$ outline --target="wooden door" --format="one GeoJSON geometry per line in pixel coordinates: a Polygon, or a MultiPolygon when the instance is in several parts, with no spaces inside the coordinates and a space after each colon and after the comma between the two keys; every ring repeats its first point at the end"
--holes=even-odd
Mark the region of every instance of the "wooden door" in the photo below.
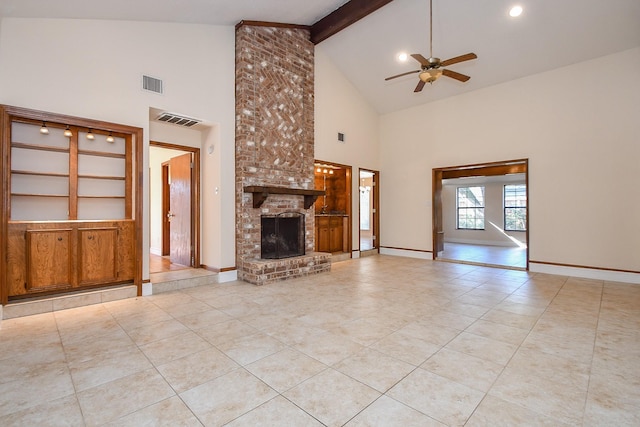
{"type": "Polygon", "coordinates": [[[78,229],[78,261],[80,266],[78,279],[79,285],[84,285],[113,282],[117,280],[117,262],[118,258],[117,253],[117,238],[118,232],[116,227],[109,227],[107,228],[82,228],[78,229]]]}
{"type": "Polygon", "coordinates": [[[183,155],[172,158],[169,162],[170,184],[170,210],[169,214],[170,226],[170,259],[172,263],[188,266],[192,266],[192,258],[191,241],[192,243],[191,218],[191,152],[183,155]]]}
{"type": "Polygon", "coordinates": [[[330,236],[329,221],[329,217],[324,217],[316,216],[316,231],[317,229],[316,238],[316,247],[318,252],[331,252],[330,243],[330,236]]]}
{"type": "Polygon", "coordinates": [[[330,223],[329,228],[330,238],[329,236],[330,244],[330,252],[334,253],[343,251],[343,217],[330,217],[330,223]]]}
{"type": "Polygon", "coordinates": [[[26,232],[26,267],[27,277],[24,289],[29,292],[67,288],[72,287],[71,248],[71,229],[59,229],[55,230],[30,230],[26,232]]]}

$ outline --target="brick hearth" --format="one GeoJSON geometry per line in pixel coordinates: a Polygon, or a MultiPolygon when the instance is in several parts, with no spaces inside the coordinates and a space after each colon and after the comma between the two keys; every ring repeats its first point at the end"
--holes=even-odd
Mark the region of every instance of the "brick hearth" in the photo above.
{"type": "Polygon", "coordinates": [[[256,26],[241,23],[236,30],[236,257],[239,278],[248,282],[261,285],[271,282],[330,270],[330,254],[314,253],[314,208],[304,209],[304,196],[273,194],[269,195],[260,208],[253,208],[252,194],[243,192],[246,186],[271,186],[302,189],[314,189],[314,45],[310,42],[308,30],[299,28],[256,26]],[[285,212],[305,213],[305,256],[276,260],[260,260],[260,217],[264,214],[279,214],[285,212]]]}

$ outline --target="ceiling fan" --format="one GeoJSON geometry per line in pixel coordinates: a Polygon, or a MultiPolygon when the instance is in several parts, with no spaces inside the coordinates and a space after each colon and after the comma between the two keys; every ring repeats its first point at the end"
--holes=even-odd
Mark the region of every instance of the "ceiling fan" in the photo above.
{"type": "Polygon", "coordinates": [[[442,75],[464,82],[469,80],[471,77],[457,72],[442,68],[457,63],[477,58],[476,53],[469,53],[442,61],[438,57],[433,57],[432,48],[433,19],[432,8],[432,0],[430,0],[430,56],[427,58],[420,54],[412,54],[411,56],[420,63],[421,69],[403,73],[386,78],[385,81],[411,74],[419,73],[420,80],[413,92],[421,92],[426,83],[432,83],[442,75]]]}

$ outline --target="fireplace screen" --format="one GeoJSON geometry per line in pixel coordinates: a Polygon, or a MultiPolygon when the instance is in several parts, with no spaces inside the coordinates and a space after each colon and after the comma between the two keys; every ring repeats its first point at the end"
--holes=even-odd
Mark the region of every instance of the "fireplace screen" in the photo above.
{"type": "Polygon", "coordinates": [[[305,255],[305,241],[304,237],[305,215],[300,213],[285,213],[274,216],[270,215],[265,215],[261,217],[261,259],[279,259],[305,255]]]}

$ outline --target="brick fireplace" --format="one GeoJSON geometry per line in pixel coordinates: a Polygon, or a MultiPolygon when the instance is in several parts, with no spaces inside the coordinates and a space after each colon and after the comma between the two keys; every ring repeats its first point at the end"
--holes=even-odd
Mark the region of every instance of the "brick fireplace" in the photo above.
{"type": "Polygon", "coordinates": [[[276,281],[330,270],[330,253],[314,253],[314,212],[308,194],[302,194],[314,189],[314,48],[307,29],[291,26],[267,26],[242,22],[236,27],[236,258],[239,279],[260,285],[276,281]],[[292,213],[304,214],[304,255],[281,259],[261,259],[261,217],[292,213]],[[269,188],[270,191],[249,191],[248,188],[269,188]]]}

